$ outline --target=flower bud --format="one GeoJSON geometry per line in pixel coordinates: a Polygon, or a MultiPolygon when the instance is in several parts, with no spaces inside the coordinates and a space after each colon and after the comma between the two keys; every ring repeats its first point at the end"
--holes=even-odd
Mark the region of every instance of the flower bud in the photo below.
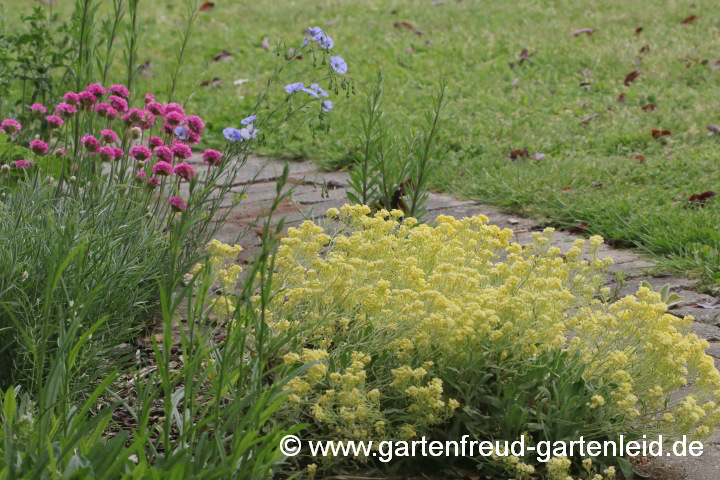
{"type": "Polygon", "coordinates": [[[8,174],[10,170],[10,166],[6,164],[4,165],[2,165],[2,167],[0,169],[2,172],[3,173],[8,174]]]}
{"type": "Polygon", "coordinates": [[[142,130],[138,127],[133,127],[130,129],[130,133],[133,139],[139,139],[142,133],[142,130]]]}
{"type": "Polygon", "coordinates": [[[70,176],[68,180],[70,183],[74,183],[76,181],[76,177],[74,176],[70,176]]]}

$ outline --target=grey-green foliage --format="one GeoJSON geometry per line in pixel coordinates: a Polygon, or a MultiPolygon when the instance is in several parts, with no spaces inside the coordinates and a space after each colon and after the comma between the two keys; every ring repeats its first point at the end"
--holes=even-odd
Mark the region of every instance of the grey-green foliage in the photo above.
{"type": "Polygon", "coordinates": [[[4,389],[9,385],[20,383],[30,388],[39,383],[47,372],[47,349],[53,349],[61,327],[80,313],[91,322],[105,315],[108,320],[83,350],[77,362],[84,373],[97,372],[96,355],[136,334],[159,304],[157,282],[166,273],[166,250],[160,237],[155,235],[142,206],[125,199],[121,187],[105,191],[89,189],[83,197],[55,197],[55,188],[32,178],[5,193],[0,202],[0,363],[3,373],[0,382],[4,389]],[[60,260],[79,247],[83,246],[66,267],[61,281],[49,299],[45,296],[46,280],[60,260]]]}
{"type": "Polygon", "coordinates": [[[376,83],[367,96],[365,109],[361,117],[357,136],[359,145],[354,152],[354,165],[350,175],[347,197],[354,203],[367,205],[374,208],[401,209],[411,216],[420,218],[426,213],[425,206],[428,196],[428,180],[435,165],[433,159],[433,146],[437,138],[438,126],[442,109],[445,103],[446,84],[444,80],[440,82],[436,94],[432,99],[431,106],[425,117],[425,124],[418,129],[409,129],[403,134],[396,134],[394,125],[390,124],[383,112],[383,90],[384,78],[382,72],[378,72],[376,83]]]}

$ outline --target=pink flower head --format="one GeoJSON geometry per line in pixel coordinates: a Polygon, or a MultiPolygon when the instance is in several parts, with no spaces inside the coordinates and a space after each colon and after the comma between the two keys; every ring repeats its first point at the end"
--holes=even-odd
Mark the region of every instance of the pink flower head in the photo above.
{"type": "Polygon", "coordinates": [[[114,148],[106,146],[105,146],[98,148],[98,154],[100,157],[102,161],[111,161],[115,159],[115,152],[114,148]]]}
{"type": "Polygon", "coordinates": [[[129,154],[138,161],[144,161],[151,158],[152,154],[150,150],[146,147],[142,145],[136,145],[131,148],[129,154]]]}
{"type": "Polygon", "coordinates": [[[60,128],[64,125],[64,121],[58,116],[54,115],[50,115],[45,118],[47,122],[50,129],[60,128]]]}
{"type": "Polygon", "coordinates": [[[19,160],[14,162],[13,163],[14,166],[19,169],[23,169],[28,168],[32,166],[31,163],[26,160],[19,160]]]}
{"type": "Polygon", "coordinates": [[[143,114],[143,118],[141,122],[140,121],[140,126],[142,130],[147,130],[151,129],[154,125],[156,120],[156,116],[150,112],[148,111],[144,111],[143,114]]]}
{"type": "Polygon", "coordinates": [[[56,105],[55,111],[56,115],[67,119],[74,115],[77,111],[76,107],[68,103],[62,102],[56,105]]]}
{"type": "Polygon", "coordinates": [[[127,101],[123,98],[118,96],[113,95],[108,98],[108,101],[113,108],[122,113],[126,113],[128,110],[128,105],[127,101]]]}
{"type": "Polygon", "coordinates": [[[197,144],[200,140],[200,135],[194,131],[190,130],[188,133],[188,139],[186,140],[188,144],[197,144]]]}
{"type": "Polygon", "coordinates": [[[169,202],[170,205],[174,212],[183,212],[187,211],[188,207],[188,206],[187,202],[186,202],[179,197],[172,197],[169,202]]]}
{"type": "Polygon", "coordinates": [[[149,144],[150,148],[155,148],[164,145],[164,141],[160,138],[155,136],[151,136],[149,140],[149,144]]]}
{"type": "Polygon", "coordinates": [[[101,85],[97,83],[89,85],[86,89],[86,91],[91,93],[97,99],[101,98],[103,96],[107,93],[106,89],[101,85]]]}
{"type": "Polygon", "coordinates": [[[144,98],[144,102],[146,106],[155,101],[154,97],[152,93],[149,92],[145,94],[144,98]]]}
{"type": "Polygon", "coordinates": [[[173,153],[176,158],[185,159],[190,158],[192,154],[192,150],[186,145],[178,141],[171,149],[173,153]]]}
{"type": "Polygon", "coordinates": [[[164,146],[158,146],[153,150],[156,157],[159,159],[172,164],[173,155],[172,151],[168,147],[164,146]]]}
{"type": "Polygon", "coordinates": [[[195,132],[199,134],[204,132],[204,123],[200,117],[193,115],[192,116],[188,116],[185,120],[190,130],[195,132]]]}
{"type": "Polygon", "coordinates": [[[150,177],[148,180],[147,186],[150,188],[155,188],[160,184],[160,180],[156,177],[150,177]]]}
{"type": "Polygon", "coordinates": [[[175,166],[173,173],[178,176],[188,181],[192,180],[196,175],[196,170],[188,162],[184,162],[175,166]]]}
{"type": "Polygon", "coordinates": [[[163,116],[165,113],[165,107],[161,104],[157,102],[153,101],[152,101],[146,106],[147,110],[157,116],[163,116]]]}
{"type": "Polygon", "coordinates": [[[99,141],[95,137],[91,135],[84,135],[80,143],[86,148],[88,152],[93,153],[93,154],[97,152],[101,145],[99,141]]]}
{"type": "Polygon", "coordinates": [[[174,111],[169,111],[171,112],[166,111],[165,116],[165,120],[168,124],[172,126],[176,126],[180,124],[184,119],[183,115],[181,113],[174,111]]]}
{"type": "Polygon", "coordinates": [[[28,107],[33,115],[37,116],[41,116],[47,112],[47,108],[43,105],[38,103],[35,103],[28,107]]]}
{"type": "Polygon", "coordinates": [[[166,134],[171,135],[175,134],[174,133],[174,127],[168,123],[167,119],[165,119],[163,126],[163,130],[166,134]]]}
{"type": "Polygon", "coordinates": [[[114,157],[117,161],[118,160],[124,157],[125,153],[123,149],[119,147],[113,147],[114,153],[115,154],[114,157]]]}
{"type": "Polygon", "coordinates": [[[106,118],[110,120],[113,120],[117,118],[118,114],[117,110],[116,110],[112,107],[108,109],[106,113],[106,118]]]}
{"type": "Polygon", "coordinates": [[[147,179],[147,175],[143,170],[139,170],[135,172],[135,180],[142,183],[143,182],[147,179]]]}
{"type": "Polygon", "coordinates": [[[165,176],[170,176],[173,172],[173,168],[171,164],[167,162],[163,161],[158,161],[152,168],[152,173],[156,175],[165,176]]]}
{"type": "Polygon", "coordinates": [[[176,103],[169,103],[165,108],[165,112],[166,114],[170,112],[176,112],[183,116],[184,118],[185,113],[183,107],[176,103]]]}
{"type": "Polygon", "coordinates": [[[91,91],[85,90],[78,95],[79,102],[84,108],[88,109],[93,106],[96,102],[97,98],[91,91]]]}
{"type": "Polygon", "coordinates": [[[134,124],[135,123],[140,123],[143,119],[143,110],[142,110],[135,108],[131,108],[128,112],[127,114],[134,124]]]}
{"type": "Polygon", "coordinates": [[[49,148],[47,143],[43,141],[39,140],[33,140],[28,143],[31,151],[37,155],[43,155],[47,154],[49,148]]]}
{"type": "Polygon", "coordinates": [[[17,120],[13,119],[4,119],[0,125],[0,127],[6,134],[11,135],[18,132],[22,130],[22,126],[17,120]]]}
{"type": "Polygon", "coordinates": [[[133,125],[133,121],[131,117],[131,115],[128,111],[128,113],[124,114],[121,118],[127,127],[129,127],[133,125]]]}
{"type": "Polygon", "coordinates": [[[101,130],[100,134],[103,140],[106,144],[113,143],[119,141],[119,138],[115,131],[110,129],[105,129],[101,130]]]}
{"type": "Polygon", "coordinates": [[[100,103],[95,106],[95,112],[101,117],[106,117],[107,115],[108,110],[112,107],[107,103],[100,103]]]}
{"type": "Polygon", "coordinates": [[[77,93],[72,92],[68,92],[64,94],[63,98],[66,103],[70,105],[75,105],[78,103],[79,97],[77,93]]]}
{"type": "Polygon", "coordinates": [[[119,84],[118,85],[114,85],[109,88],[109,93],[115,95],[119,96],[125,99],[129,99],[130,95],[130,91],[123,85],[119,84]]]}
{"type": "Polygon", "coordinates": [[[223,153],[213,149],[206,149],[203,153],[203,160],[205,164],[210,165],[219,165],[221,162],[223,157],[223,153]]]}

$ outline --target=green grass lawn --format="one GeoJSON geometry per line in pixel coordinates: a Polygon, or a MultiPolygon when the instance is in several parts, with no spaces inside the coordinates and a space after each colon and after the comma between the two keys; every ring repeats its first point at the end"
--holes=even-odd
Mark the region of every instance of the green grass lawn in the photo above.
{"type": "MultiPolygon", "coordinates": [[[[221,130],[246,116],[278,59],[273,47],[278,41],[301,42],[305,27],[320,25],[335,39],[335,50],[347,60],[359,95],[336,101],[330,135],[314,137],[303,130],[275,138],[267,147],[271,152],[283,141],[280,154],[289,158],[313,158],[335,168],[347,165],[350,149],[354,147],[353,127],[377,68],[382,68],[386,77],[386,113],[402,128],[421,121],[434,87],[442,75],[449,77],[449,98],[436,155],[441,165],[434,179],[434,187],[548,219],[548,223],[570,227],[587,223],[587,232],[599,233],[619,245],[639,247],[658,255],[679,270],[712,282],[720,281],[720,196],[701,207],[688,208],[690,195],[720,189],[720,135],[708,136],[707,125],[720,125],[720,12],[713,0],[647,2],[633,1],[468,0],[464,1],[313,0],[275,1],[217,0],[215,8],[200,14],[191,41],[180,92],[192,110],[206,119],[208,145],[222,141],[221,130]],[[531,158],[508,159],[508,152],[526,147],[531,158]],[[211,58],[225,49],[232,58],[218,63],[211,58]],[[630,85],[623,85],[627,75],[636,70],[642,72],[630,85]],[[651,130],[669,130],[671,135],[654,140],[651,130]],[[583,28],[597,29],[592,35],[570,33],[583,28]],[[218,78],[217,87],[200,85],[218,78]],[[263,38],[268,37],[271,49],[262,48],[263,38]],[[649,103],[657,106],[651,112],[641,108],[649,103]],[[693,14],[694,22],[681,23],[693,14]],[[521,59],[525,48],[530,58],[521,59]]],[[[144,36],[139,61],[152,61],[151,77],[140,78],[140,90],[164,91],[184,10],[181,1],[141,1],[144,36]]],[[[4,0],[7,26],[30,8],[27,1],[4,0]]],[[[68,0],[55,4],[56,11],[69,12],[72,2],[68,0]]],[[[307,57],[293,68],[307,68],[307,57]]]]}

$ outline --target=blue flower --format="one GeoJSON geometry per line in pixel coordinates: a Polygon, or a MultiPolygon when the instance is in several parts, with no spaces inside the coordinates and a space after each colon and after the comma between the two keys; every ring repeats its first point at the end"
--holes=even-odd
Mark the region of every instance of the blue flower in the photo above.
{"type": "Polygon", "coordinates": [[[331,50],[334,45],[334,42],[331,37],[328,36],[324,33],[322,33],[317,36],[313,38],[316,42],[319,47],[327,50],[331,50]]]}
{"type": "Polygon", "coordinates": [[[239,131],[239,134],[246,140],[254,139],[260,131],[254,128],[252,124],[250,124],[246,127],[239,131]]]}
{"type": "Polygon", "coordinates": [[[318,84],[313,83],[310,88],[319,95],[326,98],[329,96],[327,92],[322,89],[318,84]]]}
{"type": "Polygon", "coordinates": [[[306,88],[304,88],[301,90],[312,96],[315,98],[319,98],[319,96],[317,92],[313,90],[306,88]]]}
{"type": "Polygon", "coordinates": [[[241,121],[241,124],[245,125],[252,124],[256,119],[256,115],[252,115],[248,117],[247,117],[241,121]]]}
{"type": "Polygon", "coordinates": [[[333,109],[333,106],[332,101],[326,100],[328,101],[323,101],[323,110],[324,112],[328,112],[333,109]]]}
{"type": "Polygon", "coordinates": [[[348,66],[344,59],[338,56],[330,56],[330,62],[332,67],[337,73],[341,74],[345,74],[348,70],[348,66]]]}
{"type": "Polygon", "coordinates": [[[181,140],[187,140],[189,134],[189,130],[185,127],[181,126],[177,126],[174,130],[175,135],[181,140]]]}
{"type": "Polygon", "coordinates": [[[241,134],[241,131],[233,127],[228,127],[223,130],[223,134],[227,140],[235,142],[241,142],[245,140],[241,134]]]}
{"type": "Polygon", "coordinates": [[[323,30],[319,27],[310,27],[309,26],[308,31],[313,38],[323,33],[323,30]]]}
{"type": "Polygon", "coordinates": [[[300,82],[295,83],[289,84],[284,87],[285,91],[289,94],[299,91],[303,90],[304,88],[304,83],[300,82]]]}

